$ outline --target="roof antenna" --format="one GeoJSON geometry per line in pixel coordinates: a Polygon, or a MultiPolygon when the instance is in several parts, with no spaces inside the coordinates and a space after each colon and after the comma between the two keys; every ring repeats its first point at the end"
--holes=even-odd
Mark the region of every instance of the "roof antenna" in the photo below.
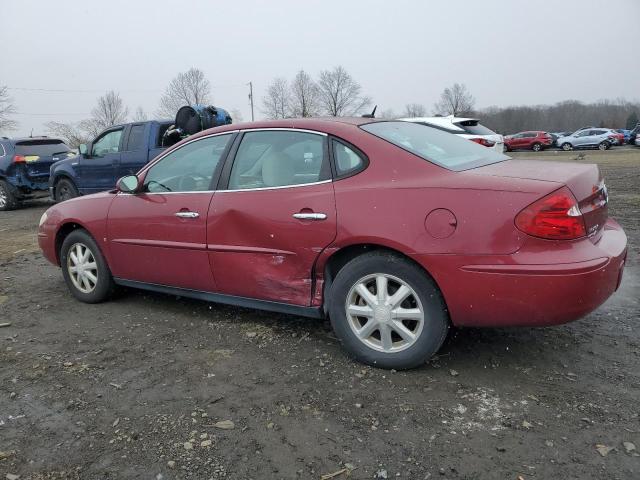
{"type": "Polygon", "coordinates": [[[366,114],[362,115],[362,118],[375,118],[375,114],[377,107],[377,105],[375,105],[372,112],[370,114],[366,114]]]}

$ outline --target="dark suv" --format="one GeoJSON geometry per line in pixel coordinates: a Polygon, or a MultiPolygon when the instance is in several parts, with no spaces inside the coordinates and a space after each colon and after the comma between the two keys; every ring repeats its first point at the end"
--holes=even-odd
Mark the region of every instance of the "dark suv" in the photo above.
{"type": "Polygon", "coordinates": [[[60,139],[44,137],[14,138],[0,137],[0,211],[16,208],[22,201],[47,196],[50,166],[55,162],[74,155],[66,144],[60,139]]]}

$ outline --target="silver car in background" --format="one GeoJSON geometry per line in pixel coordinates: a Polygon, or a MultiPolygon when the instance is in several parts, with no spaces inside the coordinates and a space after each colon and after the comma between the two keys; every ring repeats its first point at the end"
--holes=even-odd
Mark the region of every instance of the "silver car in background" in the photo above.
{"type": "Polygon", "coordinates": [[[615,143],[610,130],[603,128],[586,128],[588,129],[579,130],[568,136],[558,138],[556,141],[557,146],[563,150],[568,151],[579,148],[597,148],[601,150],[607,150],[615,143]]]}

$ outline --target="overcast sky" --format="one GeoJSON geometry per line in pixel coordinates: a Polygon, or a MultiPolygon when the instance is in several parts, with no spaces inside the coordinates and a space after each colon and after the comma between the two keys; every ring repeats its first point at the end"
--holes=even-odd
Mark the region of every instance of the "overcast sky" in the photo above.
{"type": "Polygon", "coordinates": [[[640,0],[574,0],[552,1],[485,0],[429,1],[392,0],[384,1],[311,0],[231,1],[64,1],[2,0],[0,36],[0,84],[11,87],[20,127],[16,134],[41,134],[46,121],[76,121],[87,117],[98,96],[111,88],[121,94],[132,114],[139,105],[150,114],[157,110],[159,97],[171,78],[193,66],[203,70],[213,86],[214,104],[230,110],[239,109],[245,120],[250,119],[247,82],[254,81],[257,119],[261,117],[260,102],[264,89],[275,76],[290,78],[301,68],[315,76],[322,70],[342,64],[381,108],[401,112],[407,103],[422,103],[430,110],[442,90],[455,81],[467,84],[479,106],[552,103],[567,99],[590,101],[606,98],[640,99],[640,0]],[[17,88],[60,90],[65,92],[28,91],[17,88]]]}

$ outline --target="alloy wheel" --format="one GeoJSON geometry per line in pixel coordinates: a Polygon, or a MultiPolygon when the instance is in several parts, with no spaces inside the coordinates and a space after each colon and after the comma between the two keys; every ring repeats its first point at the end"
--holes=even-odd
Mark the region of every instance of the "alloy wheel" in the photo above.
{"type": "Polygon", "coordinates": [[[565,151],[569,151],[573,149],[573,146],[569,143],[565,143],[562,145],[562,149],[565,151]]]}
{"type": "Polygon", "coordinates": [[[75,288],[84,293],[90,293],[96,288],[98,281],[98,269],[96,260],[91,250],[84,243],[74,243],[68,251],[67,266],[69,276],[75,288]]]}
{"type": "Polygon", "coordinates": [[[8,202],[8,198],[7,194],[5,190],[1,185],[0,188],[0,208],[4,208],[6,207],[8,202]]]}
{"type": "Polygon", "coordinates": [[[362,278],[353,285],[348,294],[345,306],[346,314],[350,327],[360,341],[370,348],[386,353],[395,353],[411,347],[421,335],[425,321],[424,310],[418,296],[411,286],[397,277],[380,273],[376,273],[362,278]]]}

